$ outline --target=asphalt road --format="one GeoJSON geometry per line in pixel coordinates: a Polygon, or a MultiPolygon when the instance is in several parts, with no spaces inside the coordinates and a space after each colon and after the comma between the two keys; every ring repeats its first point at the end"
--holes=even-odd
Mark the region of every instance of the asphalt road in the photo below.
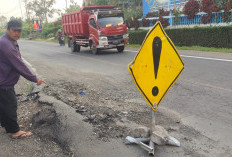
{"type": "MultiPolygon", "coordinates": [[[[193,127],[207,137],[221,143],[221,144],[232,148],[232,122],[232,107],[231,103],[232,85],[231,81],[232,79],[232,54],[207,52],[191,51],[179,51],[185,65],[184,71],[176,83],[180,86],[174,86],[168,93],[161,104],[163,106],[179,113],[183,121],[188,125],[193,127]]],[[[138,50],[127,48],[124,53],[119,53],[115,50],[107,50],[103,51],[98,55],[93,55],[89,49],[84,48],[78,53],[71,53],[70,49],[67,46],[61,47],[54,43],[26,41],[21,40],[19,42],[22,55],[26,60],[32,64],[43,77],[53,77],[46,73],[46,66],[43,66],[45,62],[51,66],[61,66],[70,70],[68,71],[76,71],[76,70],[88,73],[93,73],[104,75],[113,79],[117,80],[118,83],[126,84],[131,81],[131,77],[127,69],[127,65],[133,60],[138,50]]]]}

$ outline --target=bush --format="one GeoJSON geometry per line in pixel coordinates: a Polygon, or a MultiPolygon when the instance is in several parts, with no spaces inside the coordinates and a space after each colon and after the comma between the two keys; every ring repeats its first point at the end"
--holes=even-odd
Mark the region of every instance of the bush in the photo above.
{"type": "Polygon", "coordinates": [[[232,48],[232,39],[229,37],[232,36],[232,30],[231,32],[232,26],[227,26],[225,27],[198,27],[192,28],[176,29],[172,29],[166,30],[167,33],[173,42],[178,46],[201,46],[206,47],[225,48],[232,48]]]}
{"type": "MultiPolygon", "coordinates": [[[[207,13],[207,16],[204,16],[202,19],[202,23],[204,23],[205,24],[210,22],[212,18],[212,13],[213,5],[213,1],[211,0],[202,0],[202,11],[207,13]]],[[[217,9],[215,7],[214,5],[214,9],[217,9]]]]}
{"type": "Polygon", "coordinates": [[[40,33],[41,38],[46,38],[44,39],[54,37],[56,38],[57,37],[57,33],[59,29],[62,29],[62,26],[60,22],[56,21],[57,22],[49,23],[45,24],[43,27],[41,34],[40,33]]]}
{"type": "Polygon", "coordinates": [[[198,2],[199,1],[194,0],[190,0],[185,4],[184,9],[184,14],[187,15],[188,20],[189,19],[193,19],[195,15],[199,12],[199,8],[200,6],[198,2]]]}
{"type": "Polygon", "coordinates": [[[150,13],[146,14],[145,18],[154,17],[158,17],[159,15],[159,13],[157,12],[148,12],[150,13]]]}
{"type": "Polygon", "coordinates": [[[140,44],[141,45],[148,31],[146,30],[139,30],[135,31],[129,31],[129,43],[132,44],[140,44]]]}
{"type": "Polygon", "coordinates": [[[202,11],[208,13],[208,12],[212,12],[212,7],[213,1],[209,0],[202,0],[202,11]]]}
{"type": "Polygon", "coordinates": [[[149,25],[150,21],[147,19],[143,18],[142,21],[142,26],[145,27],[149,27],[149,25]]]}
{"type": "MultiPolygon", "coordinates": [[[[232,48],[232,37],[231,39],[232,33],[232,26],[226,26],[222,27],[199,27],[191,28],[171,29],[166,29],[166,32],[170,38],[176,46],[201,46],[205,47],[226,48],[232,48]]],[[[146,30],[142,30],[138,31],[131,31],[129,32],[130,44],[142,44],[143,41],[148,31],[146,30]]]]}
{"type": "Polygon", "coordinates": [[[161,15],[158,20],[159,21],[160,21],[164,29],[165,28],[170,25],[169,24],[169,23],[167,19],[164,19],[161,15]]]}
{"type": "Polygon", "coordinates": [[[133,19],[129,19],[128,24],[127,22],[127,26],[130,26],[127,28],[135,28],[135,30],[137,30],[139,26],[139,22],[138,19],[134,18],[133,19]]]}
{"type": "Polygon", "coordinates": [[[29,37],[32,31],[32,22],[29,20],[25,20],[27,21],[23,22],[22,38],[26,38],[29,37]]]}
{"type": "Polygon", "coordinates": [[[231,15],[232,15],[230,11],[229,12],[230,8],[229,10],[230,6],[230,3],[227,3],[227,6],[224,10],[224,15],[222,17],[224,22],[230,22],[231,20],[231,15]],[[228,4],[229,4],[229,5],[228,6],[228,4]]]}
{"type": "Polygon", "coordinates": [[[170,12],[171,11],[164,11],[164,9],[160,9],[159,12],[159,16],[169,16],[170,12]]]}
{"type": "Polygon", "coordinates": [[[218,12],[219,11],[219,7],[217,7],[214,3],[212,6],[212,12],[218,12]]]}

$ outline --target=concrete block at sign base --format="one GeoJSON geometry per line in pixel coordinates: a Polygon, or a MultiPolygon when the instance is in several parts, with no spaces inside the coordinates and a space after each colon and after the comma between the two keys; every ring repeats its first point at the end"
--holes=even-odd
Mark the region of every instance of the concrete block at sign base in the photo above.
{"type": "Polygon", "coordinates": [[[168,132],[161,126],[157,125],[154,127],[153,128],[152,132],[153,131],[151,135],[151,141],[157,144],[158,145],[166,145],[168,141],[168,135],[169,137],[168,132]]]}
{"type": "Polygon", "coordinates": [[[133,130],[129,133],[130,135],[131,136],[135,138],[139,138],[143,137],[146,138],[150,137],[150,129],[149,128],[144,126],[141,126],[133,130]]]}

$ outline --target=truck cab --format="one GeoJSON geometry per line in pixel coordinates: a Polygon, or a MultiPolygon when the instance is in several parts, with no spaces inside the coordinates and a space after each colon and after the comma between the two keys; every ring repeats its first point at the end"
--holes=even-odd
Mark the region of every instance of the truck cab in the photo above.
{"type": "Polygon", "coordinates": [[[98,9],[98,10],[92,12],[89,18],[89,26],[90,42],[90,46],[92,50],[93,53],[97,53],[98,49],[115,48],[117,48],[118,52],[123,52],[125,46],[128,42],[129,38],[128,37],[127,31],[127,27],[124,22],[123,13],[121,10],[98,9]]]}

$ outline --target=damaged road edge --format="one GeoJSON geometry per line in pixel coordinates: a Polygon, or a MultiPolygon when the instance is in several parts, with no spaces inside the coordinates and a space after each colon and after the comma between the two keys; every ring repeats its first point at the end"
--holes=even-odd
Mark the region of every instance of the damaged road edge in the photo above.
{"type": "Polygon", "coordinates": [[[61,113],[57,113],[56,108],[60,105],[65,106],[69,106],[58,100],[53,97],[45,95],[42,91],[44,87],[44,85],[38,87],[34,85],[32,86],[32,90],[28,95],[28,96],[37,94],[37,99],[39,104],[43,104],[45,105],[41,106],[41,110],[35,114],[33,116],[32,120],[32,124],[35,128],[36,134],[44,138],[48,138],[52,140],[58,144],[62,149],[64,153],[64,155],[73,156],[74,156],[74,154],[71,150],[70,145],[68,141],[70,141],[70,138],[63,138],[62,133],[62,131],[66,131],[64,129],[67,124],[62,124],[61,118],[62,119],[63,119],[67,116],[62,115],[61,113]]]}

